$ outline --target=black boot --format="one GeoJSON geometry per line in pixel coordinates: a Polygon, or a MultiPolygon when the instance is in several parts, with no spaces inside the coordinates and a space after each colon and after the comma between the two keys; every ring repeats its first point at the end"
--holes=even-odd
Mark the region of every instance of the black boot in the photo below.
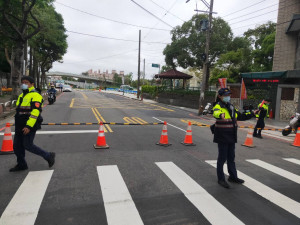
{"type": "Polygon", "coordinates": [[[9,170],[9,172],[14,172],[26,170],[28,169],[28,166],[27,165],[23,166],[20,166],[18,163],[17,165],[9,170]]]}
{"type": "Polygon", "coordinates": [[[230,187],[228,183],[224,180],[220,180],[219,179],[218,184],[225,188],[229,189],[230,187]]]}
{"type": "Polygon", "coordinates": [[[54,164],[55,162],[55,153],[54,152],[50,152],[50,155],[48,160],[47,161],[50,169],[54,164]]]}

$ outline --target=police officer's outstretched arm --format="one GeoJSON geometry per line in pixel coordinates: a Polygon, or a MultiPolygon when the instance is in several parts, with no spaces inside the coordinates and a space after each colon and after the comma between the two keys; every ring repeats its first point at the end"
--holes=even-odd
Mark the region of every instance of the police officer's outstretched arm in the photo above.
{"type": "Polygon", "coordinates": [[[34,93],[33,96],[31,104],[32,111],[31,112],[29,118],[26,123],[26,125],[25,127],[29,129],[32,129],[36,123],[42,109],[42,105],[43,97],[38,93],[34,93]]]}

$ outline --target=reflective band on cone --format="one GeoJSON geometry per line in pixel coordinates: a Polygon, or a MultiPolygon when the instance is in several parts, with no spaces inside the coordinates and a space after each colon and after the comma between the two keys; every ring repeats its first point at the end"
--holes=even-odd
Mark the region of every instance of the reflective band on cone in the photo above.
{"type": "Polygon", "coordinates": [[[300,127],[298,127],[295,139],[293,144],[292,145],[296,147],[300,147],[300,127]]]}
{"type": "Polygon", "coordinates": [[[172,144],[168,143],[168,139],[167,128],[167,124],[168,123],[164,122],[163,129],[161,135],[160,142],[155,144],[158,144],[156,145],[164,146],[166,147],[171,145],[172,144]]]}
{"type": "Polygon", "coordinates": [[[253,144],[253,135],[252,130],[253,129],[249,128],[246,139],[243,145],[242,143],[242,146],[251,147],[249,148],[254,148],[255,146],[253,144]]]}
{"type": "Polygon", "coordinates": [[[181,143],[186,146],[195,146],[195,145],[192,140],[192,132],[191,123],[189,120],[188,125],[184,141],[182,142],[181,143]]]}
{"type": "Polygon", "coordinates": [[[102,121],[101,120],[99,129],[98,133],[97,144],[94,144],[94,148],[97,149],[108,149],[109,147],[106,143],[106,141],[104,133],[104,126],[102,121]]]}
{"type": "Polygon", "coordinates": [[[11,132],[10,123],[6,123],[6,126],[4,135],[3,139],[2,146],[0,153],[1,155],[6,154],[10,154],[14,153],[13,148],[13,142],[11,132]]]}

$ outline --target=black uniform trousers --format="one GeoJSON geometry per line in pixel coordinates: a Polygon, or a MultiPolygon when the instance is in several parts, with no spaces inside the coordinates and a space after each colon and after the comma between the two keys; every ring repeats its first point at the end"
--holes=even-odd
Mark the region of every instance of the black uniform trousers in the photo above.
{"type": "Polygon", "coordinates": [[[18,165],[22,167],[27,165],[25,158],[25,149],[33,153],[42,157],[46,160],[48,160],[50,156],[50,154],[37,146],[33,143],[36,132],[37,131],[31,131],[26,135],[25,135],[21,132],[19,131],[15,133],[13,146],[15,155],[17,156],[17,161],[18,165]]]}
{"type": "Polygon", "coordinates": [[[237,178],[237,173],[235,163],[235,143],[225,144],[227,143],[218,143],[218,153],[219,151],[217,162],[217,173],[218,179],[219,181],[224,180],[225,180],[225,176],[223,171],[223,167],[226,161],[227,161],[227,167],[230,177],[234,179],[237,178]]]}
{"type": "Polygon", "coordinates": [[[262,136],[261,135],[262,128],[263,130],[265,126],[264,118],[259,118],[257,121],[256,125],[254,129],[254,135],[262,136]],[[259,128],[261,129],[258,129],[259,128]]]}

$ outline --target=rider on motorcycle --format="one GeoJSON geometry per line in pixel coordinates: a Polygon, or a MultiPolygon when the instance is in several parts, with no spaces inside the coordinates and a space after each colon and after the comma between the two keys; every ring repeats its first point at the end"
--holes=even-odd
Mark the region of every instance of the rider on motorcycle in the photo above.
{"type": "Polygon", "coordinates": [[[55,88],[53,84],[52,83],[51,87],[47,92],[48,94],[53,93],[54,97],[54,101],[56,101],[56,94],[57,90],[55,88]]]}

